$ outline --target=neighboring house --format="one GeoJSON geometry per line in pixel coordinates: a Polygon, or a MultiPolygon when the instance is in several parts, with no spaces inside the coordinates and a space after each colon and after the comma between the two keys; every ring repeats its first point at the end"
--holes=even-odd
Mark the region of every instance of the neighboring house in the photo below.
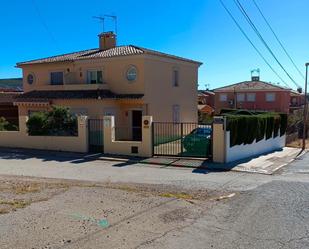
{"type": "Polygon", "coordinates": [[[21,78],[9,78],[7,79],[0,79],[0,92],[5,92],[3,91],[9,92],[13,92],[17,91],[18,92],[22,91],[23,81],[23,79],[21,78]]]}
{"type": "Polygon", "coordinates": [[[206,114],[211,115],[214,113],[214,98],[215,94],[213,92],[206,90],[199,90],[198,93],[198,110],[202,113],[206,114]]]}
{"type": "Polygon", "coordinates": [[[244,109],[262,111],[269,111],[289,113],[290,109],[290,97],[291,89],[284,88],[284,87],[265,82],[259,80],[259,77],[252,77],[252,80],[238,83],[223,87],[215,89],[215,111],[217,114],[220,113],[221,109],[227,108],[238,109],[244,109]]]}
{"type": "Polygon", "coordinates": [[[13,105],[15,97],[22,93],[22,78],[11,78],[9,79],[0,79],[0,117],[4,117],[10,123],[18,126],[18,107],[13,105]]]}
{"type": "Polygon", "coordinates": [[[199,90],[198,93],[198,104],[201,105],[207,105],[213,108],[214,108],[215,94],[214,92],[207,90],[199,90]]]}
{"type": "Polygon", "coordinates": [[[290,112],[293,112],[294,110],[298,110],[303,108],[305,103],[305,95],[296,91],[291,91],[290,98],[290,112]]]}
{"type": "Polygon", "coordinates": [[[197,122],[197,108],[196,103],[198,74],[199,62],[147,49],[131,45],[123,46],[116,46],[116,35],[112,32],[107,32],[99,35],[99,48],[92,49],[19,63],[16,65],[23,70],[23,82],[24,94],[18,97],[15,103],[19,108],[20,115],[27,115],[33,111],[46,110],[52,105],[70,106],[72,113],[83,114],[93,118],[97,118],[107,115],[114,115],[116,126],[132,127],[136,126],[141,127],[141,115],[151,115],[155,121],[170,122],[197,122]]]}
{"type": "Polygon", "coordinates": [[[0,90],[0,117],[4,117],[7,121],[14,125],[18,126],[18,107],[13,105],[15,97],[19,95],[21,93],[19,92],[9,91],[5,91],[5,92],[0,90]]]}

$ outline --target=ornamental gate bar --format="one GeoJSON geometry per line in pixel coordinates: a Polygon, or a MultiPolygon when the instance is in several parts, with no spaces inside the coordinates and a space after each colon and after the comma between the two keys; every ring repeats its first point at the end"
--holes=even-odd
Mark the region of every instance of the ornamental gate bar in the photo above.
{"type": "Polygon", "coordinates": [[[152,130],[153,152],[153,156],[168,156],[185,157],[189,157],[208,158],[212,156],[212,123],[208,124],[188,123],[159,122],[158,122],[153,122],[152,130]]]}
{"type": "Polygon", "coordinates": [[[103,153],[104,151],[104,141],[103,137],[104,131],[103,119],[88,119],[88,138],[89,148],[89,152],[98,152],[103,153]]]}

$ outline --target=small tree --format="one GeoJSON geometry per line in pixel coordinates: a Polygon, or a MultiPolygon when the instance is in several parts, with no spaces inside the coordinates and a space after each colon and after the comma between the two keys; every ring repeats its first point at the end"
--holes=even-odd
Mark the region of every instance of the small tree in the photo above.
{"type": "Polygon", "coordinates": [[[71,114],[69,108],[62,107],[58,106],[53,106],[51,110],[47,112],[39,112],[33,113],[27,122],[27,126],[29,135],[39,135],[60,136],[77,136],[77,117],[71,114]]]}

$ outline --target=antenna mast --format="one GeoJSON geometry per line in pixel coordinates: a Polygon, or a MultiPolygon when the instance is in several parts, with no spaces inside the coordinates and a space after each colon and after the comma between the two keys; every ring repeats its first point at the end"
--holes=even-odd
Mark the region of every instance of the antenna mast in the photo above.
{"type": "Polygon", "coordinates": [[[117,16],[115,15],[104,15],[104,17],[107,17],[113,19],[115,26],[115,33],[117,36],[117,16]]]}
{"type": "Polygon", "coordinates": [[[101,16],[93,16],[93,18],[98,20],[100,20],[98,21],[102,23],[103,32],[104,34],[105,28],[105,18],[101,16]]]}

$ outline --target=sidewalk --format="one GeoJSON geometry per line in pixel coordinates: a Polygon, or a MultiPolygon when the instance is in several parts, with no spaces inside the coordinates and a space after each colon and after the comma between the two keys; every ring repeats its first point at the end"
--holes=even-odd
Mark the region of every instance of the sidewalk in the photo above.
{"type": "Polygon", "coordinates": [[[219,170],[229,171],[227,170],[235,171],[244,172],[265,174],[270,175],[275,173],[276,171],[290,163],[301,153],[301,149],[295,148],[286,147],[281,150],[266,154],[255,157],[248,158],[243,160],[225,164],[217,164],[212,162],[208,160],[205,161],[200,159],[186,159],[162,157],[156,157],[143,160],[139,163],[163,165],[167,167],[181,167],[198,168],[203,169],[221,171],[219,170]]]}
{"type": "MultiPolygon", "coordinates": [[[[39,158],[45,161],[56,161],[61,162],[70,161],[75,164],[80,164],[92,161],[102,161],[118,163],[124,165],[129,165],[138,164],[146,166],[161,166],[161,168],[190,168],[194,170],[219,171],[233,171],[255,173],[265,174],[269,175],[273,174],[278,170],[293,161],[302,151],[298,148],[285,147],[280,151],[276,151],[271,153],[234,162],[233,163],[223,164],[214,163],[208,160],[189,158],[158,157],[148,158],[124,157],[120,156],[97,154],[88,154],[45,151],[35,150],[13,149],[0,148],[1,155],[2,154],[8,153],[8,155],[13,153],[27,159],[34,158],[39,158]]],[[[2,160],[7,157],[2,156],[2,160]]]]}

